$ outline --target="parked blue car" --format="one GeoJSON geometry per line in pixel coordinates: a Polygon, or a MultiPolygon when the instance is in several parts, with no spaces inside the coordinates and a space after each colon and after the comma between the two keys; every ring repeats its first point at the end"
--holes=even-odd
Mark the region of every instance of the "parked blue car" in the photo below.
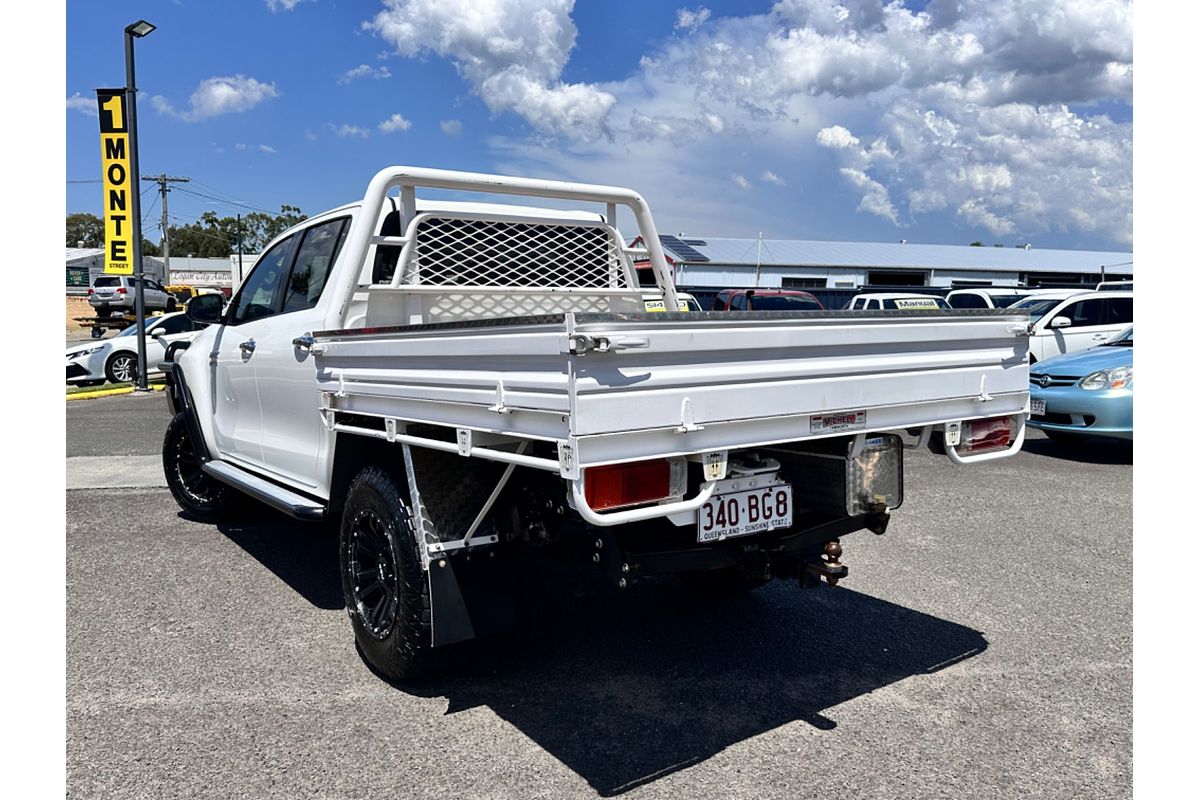
{"type": "Polygon", "coordinates": [[[1043,431],[1052,439],[1063,442],[1076,442],[1087,436],[1133,440],[1133,327],[1131,326],[1104,344],[1081,351],[1050,358],[1031,366],[1030,371],[1031,416],[1027,424],[1043,431]]]}

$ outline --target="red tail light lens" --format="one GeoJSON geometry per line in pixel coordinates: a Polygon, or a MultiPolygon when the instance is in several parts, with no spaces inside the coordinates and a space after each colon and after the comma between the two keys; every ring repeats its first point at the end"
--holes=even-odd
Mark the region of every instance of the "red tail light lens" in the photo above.
{"type": "Polygon", "coordinates": [[[1013,425],[1010,416],[999,417],[968,421],[963,423],[963,431],[962,444],[959,448],[960,452],[974,453],[982,451],[1006,448],[1011,444],[1013,425]]]}
{"type": "Polygon", "coordinates": [[[120,287],[116,289],[116,293],[119,294],[127,294],[128,290],[124,287],[120,287]]]}
{"type": "Polygon", "coordinates": [[[585,496],[590,507],[596,511],[643,504],[666,498],[672,495],[670,462],[666,459],[653,460],[586,468],[585,473],[585,496]]]}
{"type": "Polygon", "coordinates": [[[93,288],[89,288],[87,291],[87,293],[89,296],[94,294],[94,290],[93,288]]]}

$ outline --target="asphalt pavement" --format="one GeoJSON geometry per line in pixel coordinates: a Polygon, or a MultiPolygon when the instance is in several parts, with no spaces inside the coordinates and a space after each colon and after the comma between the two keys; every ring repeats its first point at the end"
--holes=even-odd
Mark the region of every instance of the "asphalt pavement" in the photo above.
{"type": "MultiPolygon", "coordinates": [[[[369,671],[356,653],[343,606],[331,533],[262,511],[222,528],[185,520],[164,488],[87,488],[67,491],[67,779],[71,797],[630,797],[1120,798],[1131,795],[1131,448],[1118,445],[1067,450],[1033,432],[1021,456],[963,468],[930,453],[906,453],[906,500],[882,538],[864,531],[842,539],[852,576],[838,588],[803,592],[780,580],[744,597],[703,600],[670,579],[644,581],[623,593],[570,573],[529,588],[517,631],[449,650],[435,678],[416,686],[392,686],[369,671]]],[[[91,457],[140,456],[147,481],[167,419],[165,400],[156,394],[67,403],[68,473],[91,457]]],[[[93,471],[81,486],[109,486],[112,478],[93,471]]]]}

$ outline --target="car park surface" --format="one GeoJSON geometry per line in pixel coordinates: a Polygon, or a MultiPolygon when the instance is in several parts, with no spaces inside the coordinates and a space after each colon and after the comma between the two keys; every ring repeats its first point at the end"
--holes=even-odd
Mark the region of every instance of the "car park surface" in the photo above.
{"type": "MultiPolygon", "coordinates": [[[[908,500],[882,539],[863,531],[843,539],[851,576],[836,588],[801,592],[783,581],[731,600],[697,598],[671,579],[641,582],[625,593],[590,582],[588,567],[529,593],[514,632],[466,645],[452,670],[421,686],[398,688],[367,672],[345,633],[334,536],[259,510],[220,528],[183,520],[165,488],[83,488],[67,492],[67,776],[70,796],[331,797],[797,797],[1129,797],[1131,762],[1131,451],[1123,442],[1065,449],[1031,429],[1022,454],[968,471],[926,452],[908,452],[908,500]],[[1063,496],[1090,514],[1061,514],[1063,496]]],[[[162,396],[131,396],[67,404],[68,472],[84,457],[115,453],[146,459],[149,481],[168,416],[162,396]],[[116,432],[136,414],[136,431],[116,432]]]]}

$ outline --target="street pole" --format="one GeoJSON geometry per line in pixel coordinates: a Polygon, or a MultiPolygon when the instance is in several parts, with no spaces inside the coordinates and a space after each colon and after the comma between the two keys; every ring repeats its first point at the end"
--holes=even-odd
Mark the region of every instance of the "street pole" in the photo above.
{"type": "Polygon", "coordinates": [[[130,169],[130,209],[132,220],[132,256],[137,278],[135,289],[135,322],[137,330],[138,364],[136,391],[142,392],[149,391],[147,384],[147,358],[145,326],[144,268],[142,250],[142,232],[140,208],[140,179],[138,155],[138,140],[136,110],[136,87],[134,57],[134,38],[140,38],[155,29],[153,25],[141,20],[125,28],[126,110],[128,118],[130,149],[129,159],[130,169]]]}
{"type": "Polygon", "coordinates": [[[243,267],[242,259],[243,251],[242,229],[240,213],[237,216],[237,236],[238,258],[238,266],[239,282],[240,284],[243,267]]]}
{"type": "Polygon", "coordinates": [[[142,179],[158,183],[161,198],[162,212],[161,226],[163,234],[164,284],[171,284],[169,253],[169,234],[167,193],[169,190],[168,183],[184,183],[189,182],[190,178],[169,176],[164,173],[157,176],[147,176],[142,179]]]}

